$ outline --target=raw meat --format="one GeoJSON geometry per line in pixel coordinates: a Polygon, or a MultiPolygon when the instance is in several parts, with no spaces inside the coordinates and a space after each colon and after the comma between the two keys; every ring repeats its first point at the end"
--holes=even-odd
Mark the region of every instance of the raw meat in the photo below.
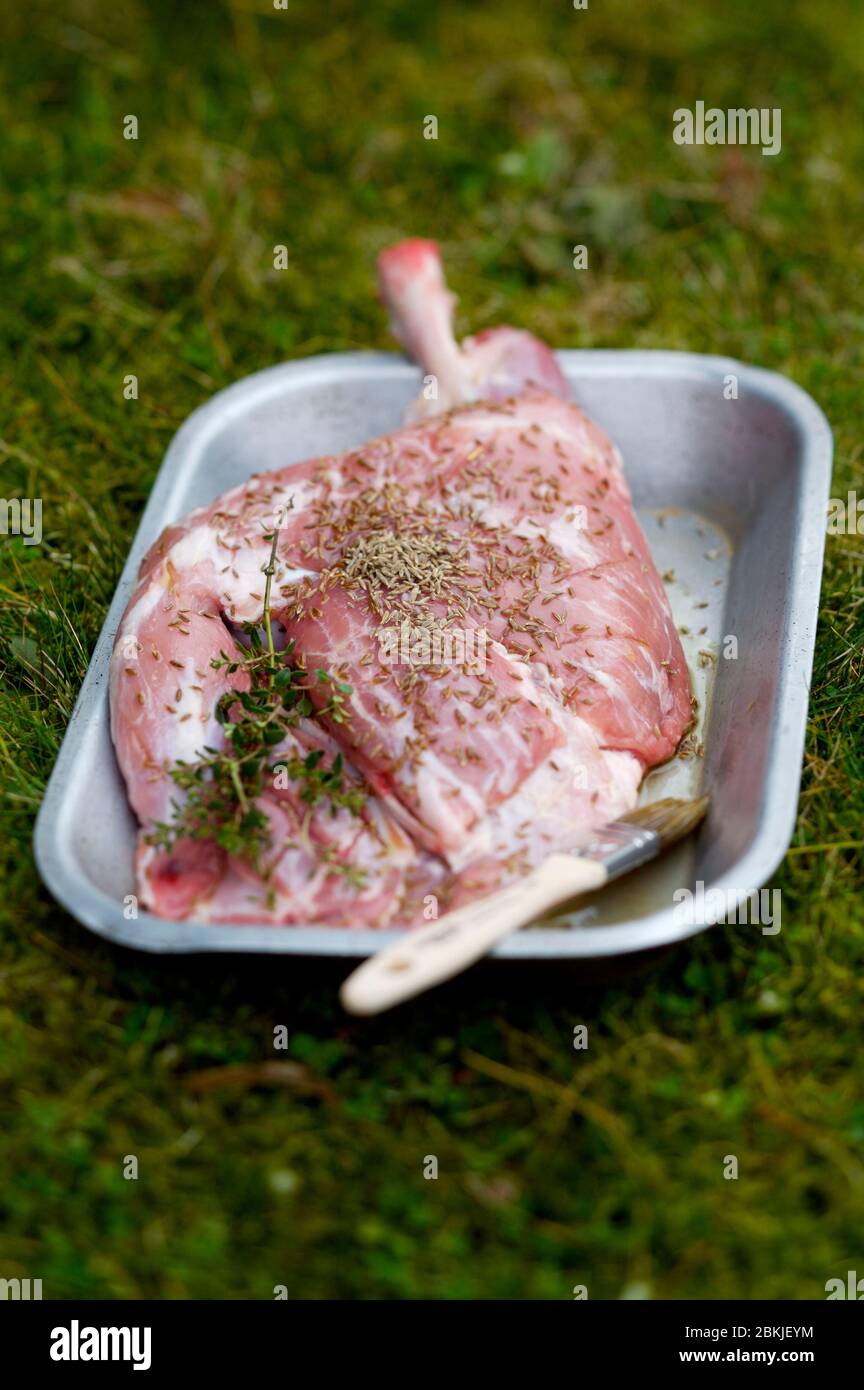
{"type": "Polygon", "coordinates": [[[355,925],[415,920],[427,892],[447,904],[487,890],[633,807],[644,771],[671,756],[691,720],[689,676],[668,603],[632,506],[618,450],[574,404],[553,353],[530,334],[506,327],[455,344],[451,303],[434,243],[414,240],[383,253],[380,284],[398,336],[426,374],[408,426],[356,449],[254,477],[166,531],[149,553],[117,636],[111,675],[112,728],[117,754],[142,831],[138,860],[139,894],[158,915],[224,921],[322,921],[355,925]],[[344,756],[348,775],[370,791],[362,814],[318,806],[311,816],[290,789],[266,788],[257,802],[269,821],[271,848],[262,873],[203,839],[182,839],[167,850],[148,843],[154,823],[169,821],[180,796],[169,774],[178,759],[192,760],[203,746],[225,746],[214,708],[226,691],[245,689],[243,667],[232,676],[210,665],[224,651],[236,654],[235,625],[262,621],[269,532],[279,531],[271,611],[293,646],[292,660],[310,673],[309,696],[320,715],[328,688],[310,677],[318,669],[350,685],[341,721],[310,717],[285,742],[344,756]]]}

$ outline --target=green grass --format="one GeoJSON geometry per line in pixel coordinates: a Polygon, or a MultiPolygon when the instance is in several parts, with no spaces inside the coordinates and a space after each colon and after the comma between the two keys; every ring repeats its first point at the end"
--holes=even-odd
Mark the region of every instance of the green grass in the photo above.
{"type": "Polygon", "coordinates": [[[334,1005],[334,973],[292,963],[158,961],[110,949],[63,914],[40,886],[29,848],[33,819],[131,537],[168,440],[190,410],[226,384],[278,360],[323,351],[389,345],[384,317],[371,292],[374,253],[404,233],[440,237],[466,329],[509,319],[561,345],[687,349],[729,354],[787,373],[817,398],[836,431],[835,496],[863,486],[861,194],[864,15],[858,2],[635,0],[575,12],[566,0],[418,4],[245,0],[71,2],[25,8],[0,20],[0,180],[0,494],[43,498],[45,539],[39,548],[0,536],[0,1276],[42,1277],[46,1297],[265,1297],[283,1283],[292,1297],[565,1298],[581,1283],[595,1296],[822,1298],[825,1281],[864,1261],[864,1067],[859,1040],[864,991],[860,842],[863,838],[862,539],[829,538],[800,813],[793,848],[772,884],[783,891],[783,933],[717,927],[640,972],[590,987],[577,976],[486,971],[374,1025],[347,1022],[334,1005]],[[696,102],[783,108],[783,153],[673,145],[671,112],[696,102]],[[571,269],[573,244],[590,246],[589,271],[571,269]],[[588,1052],[572,1050],[573,1026],[590,1025],[588,1052]],[[272,247],[289,246],[289,270],[273,271],[272,247]],[[139,1181],[123,1180],[125,1154],[139,1156],[139,1181]],[[739,1181],[722,1180],[726,1154],[738,1155],[739,1181]],[[425,115],[438,115],[439,140],[421,138],[425,115]],[[125,115],[139,117],[139,140],[121,138],[125,115]],[[273,1052],[273,1029],[288,1027],[289,1051],[273,1052]],[[123,377],[136,374],[140,399],[124,401],[123,377]],[[427,1154],[439,1157],[438,1181],[422,1178],[427,1154]]]}

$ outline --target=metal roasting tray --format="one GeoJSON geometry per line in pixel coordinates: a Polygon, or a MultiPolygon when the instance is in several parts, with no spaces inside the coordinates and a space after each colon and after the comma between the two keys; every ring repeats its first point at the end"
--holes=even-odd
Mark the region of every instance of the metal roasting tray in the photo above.
{"type": "MultiPolygon", "coordinates": [[[[634,500],[681,627],[699,699],[704,757],[678,758],[645,779],[643,799],[706,788],[712,797],[709,820],[687,845],[574,911],[507,938],[494,953],[501,958],[540,960],[609,957],[666,945],[702,929],[704,916],[683,920],[671,897],[676,888],[720,888],[736,900],[767,882],[788,848],[795,821],[818,605],[832,454],[831,432],[821,411],[801,389],[779,375],[723,358],[676,352],[563,351],[558,355],[580,405],[607,430],[622,452],[634,500]],[[717,645],[728,635],[737,639],[737,659],[724,658],[717,645]],[[729,377],[737,378],[738,399],[730,399],[729,377]]],[[[58,901],[83,924],[112,941],[155,953],[230,952],[365,957],[397,934],[392,930],[224,925],[164,921],[146,913],[127,921],[123,899],[134,892],[133,853],[135,826],[110,741],[107,686],[111,645],[144,552],[165,526],[254,473],[351,447],[397,426],[420,381],[418,370],[396,355],[362,352],[320,356],[264,370],[217,394],[186,421],[168,448],[96,647],[43,801],[35,831],[35,855],[42,877],[58,901]]]]}

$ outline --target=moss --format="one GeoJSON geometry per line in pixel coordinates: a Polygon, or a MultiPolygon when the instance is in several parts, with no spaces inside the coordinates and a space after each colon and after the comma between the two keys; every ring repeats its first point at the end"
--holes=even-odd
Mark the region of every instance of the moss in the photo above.
{"type": "Polygon", "coordinates": [[[864,924],[855,849],[862,839],[861,538],[830,537],[800,811],[793,849],[773,882],[785,893],[781,936],[720,927],[667,955],[653,971],[588,990],[577,977],[483,972],[372,1026],[348,1023],[334,1006],[334,973],[293,963],[151,961],[107,948],[65,916],[41,889],[29,849],[33,817],[139,514],[170,435],[190,410],[223,385],[285,356],[388,344],[384,315],[372,296],[371,258],[390,239],[413,232],[441,238],[466,330],[509,319],[565,346],[685,348],[731,354],[785,372],[817,397],[836,430],[835,496],[861,485],[862,251],[854,230],[864,139],[857,109],[864,16],[855,2],[694,5],[658,0],[577,12],[563,5],[354,3],[115,5],[72,0],[62,14],[2,16],[2,147],[0,354],[2,494],[43,497],[44,545],[0,539],[0,1078],[0,1274],[42,1277],[47,1297],[270,1297],[277,1283],[297,1297],[568,1298],[578,1282],[596,1298],[637,1288],[659,1298],[822,1297],[825,1280],[854,1267],[864,1212],[860,962],[864,924]],[[672,110],[700,99],[720,105],[783,106],[781,155],[672,144],[672,110]],[[589,1049],[572,1051],[573,1024],[589,1024],[589,1049]],[[572,245],[589,245],[589,270],[572,270],[572,245]],[[289,246],[289,270],[273,272],[272,247],[289,246]],[[272,1052],[275,1025],[289,1027],[288,1053],[272,1052]],[[123,116],[138,116],[139,140],[122,140],[123,116]],[[422,139],[425,115],[438,115],[439,140],[422,139]],[[126,374],[139,376],[139,400],[123,400],[126,374]],[[438,1156],[438,1180],[423,1179],[425,1155],[438,1156]],[[738,1181],[722,1179],[728,1154],[738,1156],[738,1181]],[[138,1181],[122,1177],[128,1154],[138,1156],[138,1181]]]}

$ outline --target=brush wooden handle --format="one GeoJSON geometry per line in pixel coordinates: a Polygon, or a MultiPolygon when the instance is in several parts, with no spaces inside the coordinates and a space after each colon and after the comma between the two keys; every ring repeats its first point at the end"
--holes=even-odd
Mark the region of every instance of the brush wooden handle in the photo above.
{"type": "Polygon", "coordinates": [[[498,941],[570,897],[597,889],[605,883],[607,875],[604,864],[566,854],[554,854],[521,881],[411,931],[364,962],[344,982],[339,995],[345,1010],[355,1015],[373,1015],[414,996],[455,975],[485,955],[498,941]]]}

